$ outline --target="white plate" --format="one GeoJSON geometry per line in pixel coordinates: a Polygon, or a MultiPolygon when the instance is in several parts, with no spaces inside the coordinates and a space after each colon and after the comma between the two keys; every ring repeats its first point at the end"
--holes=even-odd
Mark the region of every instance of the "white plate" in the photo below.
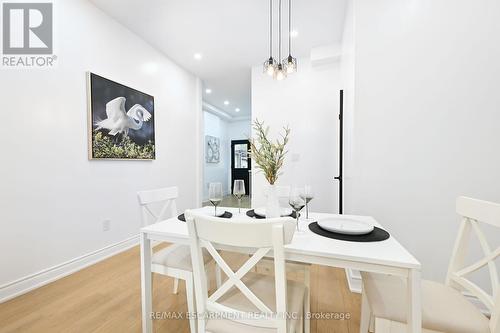
{"type": "MultiPolygon", "coordinates": [[[[201,208],[200,211],[203,214],[211,216],[214,216],[215,211],[213,206],[208,206],[201,208]]],[[[218,207],[217,210],[217,217],[220,217],[224,215],[225,214],[225,210],[221,208],[218,207]]]]}
{"type": "Polygon", "coordinates": [[[373,231],[374,226],[362,221],[353,218],[345,217],[326,217],[318,220],[318,224],[321,228],[325,230],[342,234],[355,235],[360,235],[367,234],[373,231]]]}
{"type": "MultiPolygon", "coordinates": [[[[280,207],[280,215],[283,216],[289,216],[292,214],[292,210],[293,209],[289,208],[280,207]]],[[[262,208],[258,208],[254,209],[254,213],[259,216],[264,217],[266,217],[266,211],[265,207],[260,207],[262,208]]]]}

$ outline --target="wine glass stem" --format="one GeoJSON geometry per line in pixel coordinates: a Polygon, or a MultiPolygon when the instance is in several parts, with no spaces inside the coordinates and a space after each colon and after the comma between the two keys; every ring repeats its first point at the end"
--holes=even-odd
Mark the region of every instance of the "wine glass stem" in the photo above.
{"type": "Polygon", "coordinates": [[[296,210],[295,213],[296,211],[296,219],[297,223],[296,224],[296,229],[298,233],[300,231],[299,226],[299,211],[296,210]]]}
{"type": "Polygon", "coordinates": [[[309,213],[308,208],[308,202],[306,202],[306,219],[309,219],[308,214],[309,213]]]}
{"type": "Polygon", "coordinates": [[[239,210],[239,214],[241,214],[241,198],[238,199],[239,210]]]}
{"type": "Polygon", "coordinates": [[[214,215],[216,218],[217,214],[217,205],[214,205],[214,215]]]}

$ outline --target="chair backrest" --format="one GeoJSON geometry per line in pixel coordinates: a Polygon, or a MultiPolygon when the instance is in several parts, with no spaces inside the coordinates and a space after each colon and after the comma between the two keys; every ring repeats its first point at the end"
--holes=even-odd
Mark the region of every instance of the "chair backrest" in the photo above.
{"type": "Polygon", "coordinates": [[[496,332],[500,331],[499,321],[500,309],[500,295],[498,292],[498,277],[495,260],[500,254],[500,247],[492,250],[483,232],[480,227],[480,223],[485,223],[496,227],[500,227],[500,204],[464,197],[459,197],[456,202],[456,211],[463,218],[460,226],[459,231],[455,244],[447,276],[447,284],[460,290],[468,292],[479,299],[487,308],[491,312],[490,326],[491,332],[496,332]],[[471,232],[475,233],[484,254],[483,258],[470,265],[464,267],[471,232]],[[466,278],[466,275],[479,270],[486,266],[488,267],[492,293],[491,295],[483,289],[473,282],[466,278]]]}
{"type": "Polygon", "coordinates": [[[205,332],[206,316],[212,314],[217,314],[237,322],[253,326],[274,328],[280,333],[286,333],[286,284],[284,250],[284,245],[289,244],[293,236],[295,228],[294,220],[288,217],[282,218],[268,219],[264,221],[252,221],[235,219],[227,220],[203,215],[187,210],[185,214],[187,220],[190,239],[198,316],[199,332],[205,332]],[[269,251],[273,251],[275,272],[276,311],[273,311],[243,283],[242,279],[269,251]],[[228,278],[216,291],[209,296],[206,283],[207,279],[202,252],[202,247],[207,250],[228,278]],[[214,244],[248,249],[254,253],[235,273],[215,249],[214,244]],[[245,312],[222,304],[217,301],[235,286],[254,306],[256,310],[252,312],[245,312]]]}
{"type": "Polygon", "coordinates": [[[168,187],[164,188],[137,192],[139,202],[142,212],[142,222],[144,226],[161,221],[167,218],[172,217],[177,215],[176,199],[178,198],[178,187],[168,187]]]}

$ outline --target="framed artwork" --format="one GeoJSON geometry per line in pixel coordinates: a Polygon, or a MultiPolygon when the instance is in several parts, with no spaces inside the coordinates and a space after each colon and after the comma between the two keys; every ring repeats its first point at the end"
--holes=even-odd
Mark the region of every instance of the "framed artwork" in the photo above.
{"type": "Polygon", "coordinates": [[[206,158],[206,162],[209,163],[219,163],[220,161],[220,139],[216,137],[206,135],[208,136],[204,137],[206,138],[205,150],[206,158]]]}
{"type": "Polygon", "coordinates": [[[89,159],[149,160],[155,159],[154,97],[145,93],[89,72],[88,77],[88,95],[89,159]]]}

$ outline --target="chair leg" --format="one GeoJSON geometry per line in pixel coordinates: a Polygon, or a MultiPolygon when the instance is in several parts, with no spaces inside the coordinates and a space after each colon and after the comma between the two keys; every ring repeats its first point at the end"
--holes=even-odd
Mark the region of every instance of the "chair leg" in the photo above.
{"type": "Polygon", "coordinates": [[[211,285],[210,271],[211,267],[207,265],[206,267],[205,265],[205,276],[207,277],[205,281],[206,283],[206,290],[209,291],[210,291],[211,285]]]}
{"type": "Polygon", "coordinates": [[[370,333],[374,333],[375,331],[375,317],[372,313],[370,319],[369,331],[370,333]]]}
{"type": "Polygon", "coordinates": [[[179,280],[180,279],[176,278],[174,280],[173,290],[173,294],[178,294],[178,288],[179,280]]]}
{"type": "Polygon", "coordinates": [[[305,306],[304,304],[303,313],[303,314],[301,318],[300,319],[299,324],[296,330],[296,332],[301,333],[306,333],[304,332],[305,328],[305,306]]]}
{"type": "Polygon", "coordinates": [[[304,283],[306,287],[306,293],[304,303],[304,332],[306,333],[310,333],[310,293],[311,289],[310,280],[310,266],[304,266],[304,283]]]}
{"type": "Polygon", "coordinates": [[[362,294],[362,305],[361,309],[360,328],[360,333],[363,333],[372,332],[374,331],[370,330],[372,322],[372,314],[366,293],[363,289],[362,294]]]}
{"type": "Polygon", "coordinates": [[[222,282],[221,268],[215,262],[215,278],[217,290],[221,286],[222,282]]]}
{"type": "Polygon", "coordinates": [[[196,313],[195,306],[193,278],[192,275],[187,279],[186,280],[186,295],[187,299],[188,315],[190,330],[191,333],[195,333],[196,331],[196,320],[194,314],[196,313]]]}

